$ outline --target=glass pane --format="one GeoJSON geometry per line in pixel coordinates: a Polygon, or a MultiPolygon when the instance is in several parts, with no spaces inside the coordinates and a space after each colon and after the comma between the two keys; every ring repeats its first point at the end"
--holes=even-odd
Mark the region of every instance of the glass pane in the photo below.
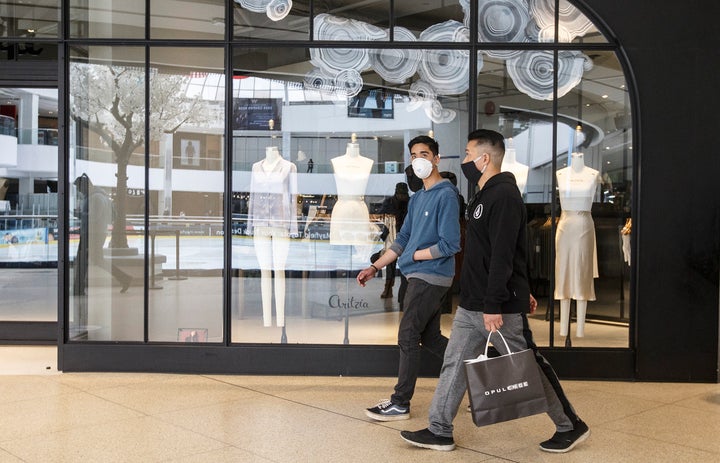
{"type": "MultiPolygon", "coordinates": [[[[400,313],[399,294],[402,279],[399,271],[389,278],[386,271],[362,288],[354,280],[359,270],[368,266],[372,255],[389,245],[397,232],[396,219],[387,206],[399,183],[406,183],[405,169],[409,164],[408,140],[432,131],[443,154],[440,168],[450,177],[458,178],[467,124],[467,53],[450,51],[395,50],[400,54],[383,57],[387,50],[363,50],[372,57],[373,69],[361,75],[357,72],[330,73],[328,68],[316,68],[307,61],[308,49],[236,49],[234,54],[233,173],[233,287],[232,292],[233,342],[356,344],[396,344],[400,313]],[[286,58],[275,67],[264,66],[263,55],[286,58]],[[345,171],[347,157],[357,161],[357,170],[345,171]]],[[[452,303],[450,294],[442,322],[446,335],[450,327],[452,303]]]]}
{"type": "Polygon", "coordinates": [[[183,342],[223,342],[223,276],[224,120],[224,52],[222,48],[156,48],[151,50],[150,79],[151,122],[150,127],[150,207],[148,214],[150,219],[151,259],[147,261],[151,287],[149,303],[149,337],[150,341],[183,342]]]}
{"type": "Polygon", "coordinates": [[[60,20],[60,13],[59,0],[36,0],[32,1],[6,0],[0,0],[0,37],[13,37],[30,39],[35,38],[57,38],[59,33],[58,25],[60,20]]]}
{"type": "Polygon", "coordinates": [[[603,35],[591,21],[579,9],[574,6],[567,0],[559,0],[560,15],[559,34],[561,42],[590,43],[606,43],[607,39],[603,35]]]}
{"type": "Polygon", "coordinates": [[[69,71],[69,187],[70,215],[69,252],[71,260],[70,337],[77,340],[143,340],[143,283],[145,263],[143,230],[134,227],[134,219],[143,209],[136,196],[144,189],[145,155],[145,90],[144,49],[135,47],[77,47],[72,50],[69,71]]]}
{"type": "Polygon", "coordinates": [[[182,39],[204,39],[215,40],[224,38],[225,16],[225,0],[206,0],[202,1],[192,0],[152,0],[151,5],[151,38],[182,39]]]}
{"type": "Polygon", "coordinates": [[[632,152],[631,112],[626,82],[615,53],[591,51],[593,67],[584,74],[581,82],[559,101],[560,115],[569,120],[579,121],[579,127],[571,137],[573,150],[559,150],[557,177],[561,212],[556,235],[556,284],[555,299],[560,301],[561,325],[555,325],[561,340],[566,334],[563,320],[570,319],[573,324],[567,332],[573,346],[628,347],[630,248],[631,226],[632,152]],[[595,243],[587,244],[586,258],[577,259],[573,257],[582,243],[583,229],[594,235],[595,243]],[[580,275],[579,286],[573,287],[567,284],[569,274],[580,275]]]}
{"type": "Polygon", "coordinates": [[[0,283],[3,295],[0,301],[0,320],[27,321],[57,321],[57,263],[58,259],[57,232],[58,199],[57,188],[57,161],[58,157],[57,136],[58,121],[57,116],[58,98],[56,89],[2,88],[0,92],[0,163],[6,166],[0,179],[0,283]],[[21,170],[16,169],[18,165],[24,166],[21,170]]]}
{"type": "Polygon", "coordinates": [[[233,11],[233,36],[238,39],[289,40],[307,40],[309,36],[309,22],[310,0],[297,0],[293,1],[285,0],[234,0],[233,11]]]}
{"type": "Polygon", "coordinates": [[[486,57],[478,85],[478,119],[483,127],[499,130],[506,137],[507,147],[503,169],[514,173],[523,191],[527,209],[528,269],[532,293],[538,300],[538,312],[528,317],[538,345],[549,345],[550,305],[556,314],[554,344],[590,347],[628,347],[630,232],[630,195],[632,175],[632,141],[627,90],[620,64],[612,52],[560,52],[560,63],[557,138],[557,151],[553,154],[552,52],[532,51],[506,60],[486,57]],[[593,237],[579,252],[573,247],[582,242],[577,236],[593,237]],[[577,281],[583,285],[574,291],[567,286],[569,281],[577,281]],[[553,204],[557,205],[555,225],[550,219],[553,204]],[[552,189],[553,176],[557,181],[559,198],[552,189]],[[584,180],[591,180],[584,191],[579,189],[584,180]],[[551,171],[554,156],[557,172],[551,171]],[[584,275],[574,280],[568,275],[584,275]],[[564,327],[572,318],[570,329],[564,327]],[[556,293],[549,292],[554,284],[556,293]]]}
{"type": "MultiPolygon", "coordinates": [[[[413,0],[395,0],[394,4],[395,24],[398,28],[408,30],[414,37],[419,37],[421,33],[432,26],[443,23],[447,21],[457,21],[463,23],[464,19],[469,13],[469,3],[466,5],[462,0],[458,2],[444,2],[436,1],[428,2],[413,0]]],[[[399,41],[409,40],[396,32],[394,40],[399,41]]]]}
{"type": "Polygon", "coordinates": [[[101,38],[145,38],[145,0],[70,0],[70,37],[101,38]]]}
{"type": "Polygon", "coordinates": [[[58,49],[57,45],[48,43],[29,42],[13,43],[8,42],[0,46],[0,59],[8,71],[8,75],[12,75],[11,70],[16,61],[33,61],[40,62],[44,61],[45,68],[49,65],[56,65],[58,57],[58,49]]]}

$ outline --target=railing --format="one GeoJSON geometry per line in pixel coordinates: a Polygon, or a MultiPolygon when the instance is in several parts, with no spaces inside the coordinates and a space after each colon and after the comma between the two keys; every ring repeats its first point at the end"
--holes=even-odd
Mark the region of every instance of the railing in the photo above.
{"type": "Polygon", "coordinates": [[[17,136],[16,124],[14,119],[10,117],[0,115],[0,135],[17,136]]]}

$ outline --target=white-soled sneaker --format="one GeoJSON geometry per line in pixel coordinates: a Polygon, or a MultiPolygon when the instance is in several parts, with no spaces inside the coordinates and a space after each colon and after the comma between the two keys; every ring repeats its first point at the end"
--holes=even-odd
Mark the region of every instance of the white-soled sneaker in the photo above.
{"type": "Polygon", "coordinates": [[[407,420],[410,416],[410,410],[409,406],[403,406],[394,404],[389,400],[383,400],[374,407],[366,409],[366,415],[371,418],[378,421],[388,421],[407,420]]]}

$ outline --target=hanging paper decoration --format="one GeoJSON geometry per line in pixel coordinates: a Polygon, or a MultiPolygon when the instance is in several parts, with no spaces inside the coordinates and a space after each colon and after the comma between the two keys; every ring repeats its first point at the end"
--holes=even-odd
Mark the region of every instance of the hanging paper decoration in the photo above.
{"type": "MultiPolygon", "coordinates": [[[[469,78],[468,74],[469,66],[469,52],[464,50],[424,50],[418,71],[420,77],[431,85],[440,95],[457,94],[465,92],[469,85],[469,78]]],[[[468,29],[462,24],[452,19],[429,27],[420,34],[420,41],[438,41],[447,42],[452,41],[463,42],[468,40],[468,29]]],[[[482,56],[478,53],[478,70],[482,69],[482,56]]]]}
{"type": "MultiPolygon", "coordinates": [[[[422,58],[422,50],[400,49],[374,49],[369,51],[370,65],[375,72],[386,81],[394,83],[403,83],[416,73],[420,62],[422,58]]],[[[394,40],[407,42],[416,41],[415,36],[408,29],[400,27],[394,27],[394,40]]]]}
{"type": "Polygon", "coordinates": [[[426,103],[434,101],[436,98],[436,93],[432,86],[429,83],[422,80],[418,80],[411,85],[409,92],[410,102],[407,107],[407,111],[413,111],[420,108],[426,103]]]}
{"type": "Polygon", "coordinates": [[[438,123],[448,123],[452,121],[456,116],[456,111],[443,108],[441,103],[437,99],[424,106],[426,107],[424,109],[426,114],[433,122],[438,123]]]}
{"type": "Polygon", "coordinates": [[[279,21],[285,18],[290,12],[292,8],[292,0],[235,0],[236,3],[240,4],[243,8],[256,13],[265,13],[272,21],[279,21]]]}
{"type": "Polygon", "coordinates": [[[292,0],[272,0],[267,4],[266,13],[269,18],[274,21],[279,21],[285,18],[290,12],[292,8],[292,0]]]}
{"type": "Polygon", "coordinates": [[[363,80],[359,72],[353,69],[348,69],[339,72],[335,77],[335,81],[334,84],[339,95],[350,97],[354,97],[361,92],[363,85],[363,80]]]}
{"type": "MultiPolygon", "coordinates": [[[[314,24],[314,36],[316,40],[331,41],[338,41],[379,40],[383,37],[387,37],[387,33],[381,29],[358,21],[334,16],[327,14],[320,14],[315,17],[314,24]]],[[[311,64],[329,72],[336,73],[348,69],[353,69],[359,72],[369,68],[370,64],[368,49],[328,48],[310,48],[311,64]]]]}
{"type": "Polygon", "coordinates": [[[303,82],[306,89],[322,92],[331,93],[335,91],[335,87],[334,76],[329,75],[319,68],[314,68],[305,75],[303,82]]]}
{"type": "MultiPolygon", "coordinates": [[[[559,1],[559,42],[569,43],[576,37],[582,37],[593,27],[592,22],[581,12],[577,8],[566,1],[559,1]]],[[[541,32],[537,40],[546,41],[554,41],[555,9],[555,0],[528,0],[528,5],[530,13],[537,23],[541,32]]]]}
{"type": "MultiPolygon", "coordinates": [[[[478,41],[490,43],[501,42],[526,42],[533,41],[527,34],[527,30],[530,19],[526,0],[479,0],[478,5],[478,41]]],[[[521,54],[520,50],[484,50],[483,52],[491,57],[502,59],[508,59],[521,54]]]]}
{"type": "MultiPolygon", "coordinates": [[[[524,51],[521,55],[506,61],[507,71],[516,87],[521,91],[533,98],[541,100],[553,100],[553,53],[549,51],[524,51]]],[[[560,51],[558,58],[558,97],[564,96],[582,80],[583,72],[592,69],[592,62],[589,57],[578,51],[560,51]]]]}

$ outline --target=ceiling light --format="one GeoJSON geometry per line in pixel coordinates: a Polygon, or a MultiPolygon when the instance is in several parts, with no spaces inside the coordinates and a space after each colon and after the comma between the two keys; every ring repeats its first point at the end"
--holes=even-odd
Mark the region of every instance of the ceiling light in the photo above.
{"type": "Polygon", "coordinates": [[[609,95],[606,94],[602,95],[603,100],[604,99],[606,99],[609,97],[607,96],[609,95]]]}

